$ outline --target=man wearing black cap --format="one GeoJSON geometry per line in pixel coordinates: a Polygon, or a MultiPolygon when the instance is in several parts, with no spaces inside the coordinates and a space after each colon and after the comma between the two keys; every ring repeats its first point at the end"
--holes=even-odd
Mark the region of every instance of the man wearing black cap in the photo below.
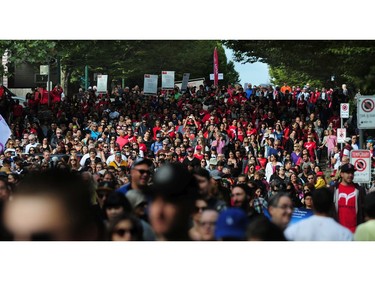
{"type": "Polygon", "coordinates": [[[122,186],[118,189],[115,191],[120,192],[126,194],[128,190],[134,189],[144,191],[148,186],[149,181],[152,173],[153,171],[153,162],[149,159],[145,158],[141,158],[135,161],[134,161],[131,167],[130,176],[130,182],[122,186]]]}
{"type": "Polygon", "coordinates": [[[355,168],[352,164],[348,163],[341,166],[340,175],[341,181],[337,183],[334,187],[334,193],[335,213],[337,221],[342,225],[346,227],[354,233],[357,226],[364,221],[364,213],[363,208],[364,200],[366,193],[364,188],[353,182],[355,168]]]}
{"type": "Polygon", "coordinates": [[[181,163],[169,163],[159,168],[155,174],[152,187],[149,189],[151,198],[152,198],[149,210],[149,221],[157,236],[157,240],[176,241],[185,241],[190,240],[188,233],[190,226],[190,218],[194,210],[195,202],[199,195],[199,189],[197,180],[181,163]]]}

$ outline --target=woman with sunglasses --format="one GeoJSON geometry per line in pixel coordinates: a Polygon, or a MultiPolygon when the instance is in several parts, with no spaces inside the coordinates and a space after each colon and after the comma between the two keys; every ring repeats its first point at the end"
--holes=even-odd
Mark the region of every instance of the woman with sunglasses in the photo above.
{"type": "Polygon", "coordinates": [[[72,156],[71,155],[68,161],[68,166],[71,171],[80,171],[81,169],[81,167],[77,158],[78,157],[72,156]]]}
{"type": "Polygon", "coordinates": [[[143,241],[143,228],[141,223],[139,219],[133,215],[129,214],[122,214],[122,215],[113,220],[109,225],[108,230],[108,241],[143,241]]]}
{"type": "Polygon", "coordinates": [[[194,211],[192,217],[192,226],[189,231],[189,235],[191,239],[197,241],[201,240],[200,227],[200,222],[202,214],[202,212],[208,208],[208,203],[202,198],[198,198],[200,199],[195,200],[195,204],[194,211]]]}

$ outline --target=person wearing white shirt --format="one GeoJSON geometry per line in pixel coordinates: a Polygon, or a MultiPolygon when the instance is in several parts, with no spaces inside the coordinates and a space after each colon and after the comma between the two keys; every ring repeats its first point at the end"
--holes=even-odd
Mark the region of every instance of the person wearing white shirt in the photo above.
{"type": "Polygon", "coordinates": [[[355,135],[354,134],[351,138],[351,145],[353,149],[354,150],[358,150],[359,148],[357,144],[357,136],[355,135]]]}
{"type": "Polygon", "coordinates": [[[290,225],[286,229],[284,232],[286,239],[290,241],[353,241],[353,233],[347,228],[341,225],[337,222],[329,215],[333,206],[333,194],[329,189],[325,188],[315,189],[313,196],[313,207],[314,215],[308,218],[290,225]]]}
{"type": "Polygon", "coordinates": [[[25,149],[25,153],[28,154],[31,147],[35,147],[34,148],[38,146],[39,145],[36,141],[36,136],[33,134],[31,134],[28,136],[29,142],[26,146],[25,149]]]}

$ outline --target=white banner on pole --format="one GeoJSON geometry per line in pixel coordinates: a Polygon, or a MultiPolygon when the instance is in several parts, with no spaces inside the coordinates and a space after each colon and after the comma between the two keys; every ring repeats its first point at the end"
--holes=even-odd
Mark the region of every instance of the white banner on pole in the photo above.
{"type": "Polygon", "coordinates": [[[2,116],[0,114],[0,153],[2,153],[5,151],[5,147],[8,140],[11,135],[11,131],[8,125],[2,116]]]}
{"type": "Polygon", "coordinates": [[[162,71],[162,89],[174,89],[175,83],[174,85],[175,79],[175,71],[162,71]]]}
{"type": "Polygon", "coordinates": [[[107,90],[108,75],[98,75],[97,78],[97,92],[106,92],[107,90]]]}
{"type": "Polygon", "coordinates": [[[144,85],[143,90],[145,94],[157,94],[157,93],[158,75],[154,75],[146,74],[144,76],[144,85]]]}

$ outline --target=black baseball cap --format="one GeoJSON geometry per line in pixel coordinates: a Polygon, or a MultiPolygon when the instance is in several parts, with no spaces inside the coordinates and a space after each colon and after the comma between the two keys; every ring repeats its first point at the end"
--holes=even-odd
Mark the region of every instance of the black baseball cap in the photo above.
{"type": "Polygon", "coordinates": [[[355,165],[353,165],[349,163],[348,164],[344,164],[341,168],[340,171],[346,173],[354,173],[356,170],[354,166],[355,165]]]}

